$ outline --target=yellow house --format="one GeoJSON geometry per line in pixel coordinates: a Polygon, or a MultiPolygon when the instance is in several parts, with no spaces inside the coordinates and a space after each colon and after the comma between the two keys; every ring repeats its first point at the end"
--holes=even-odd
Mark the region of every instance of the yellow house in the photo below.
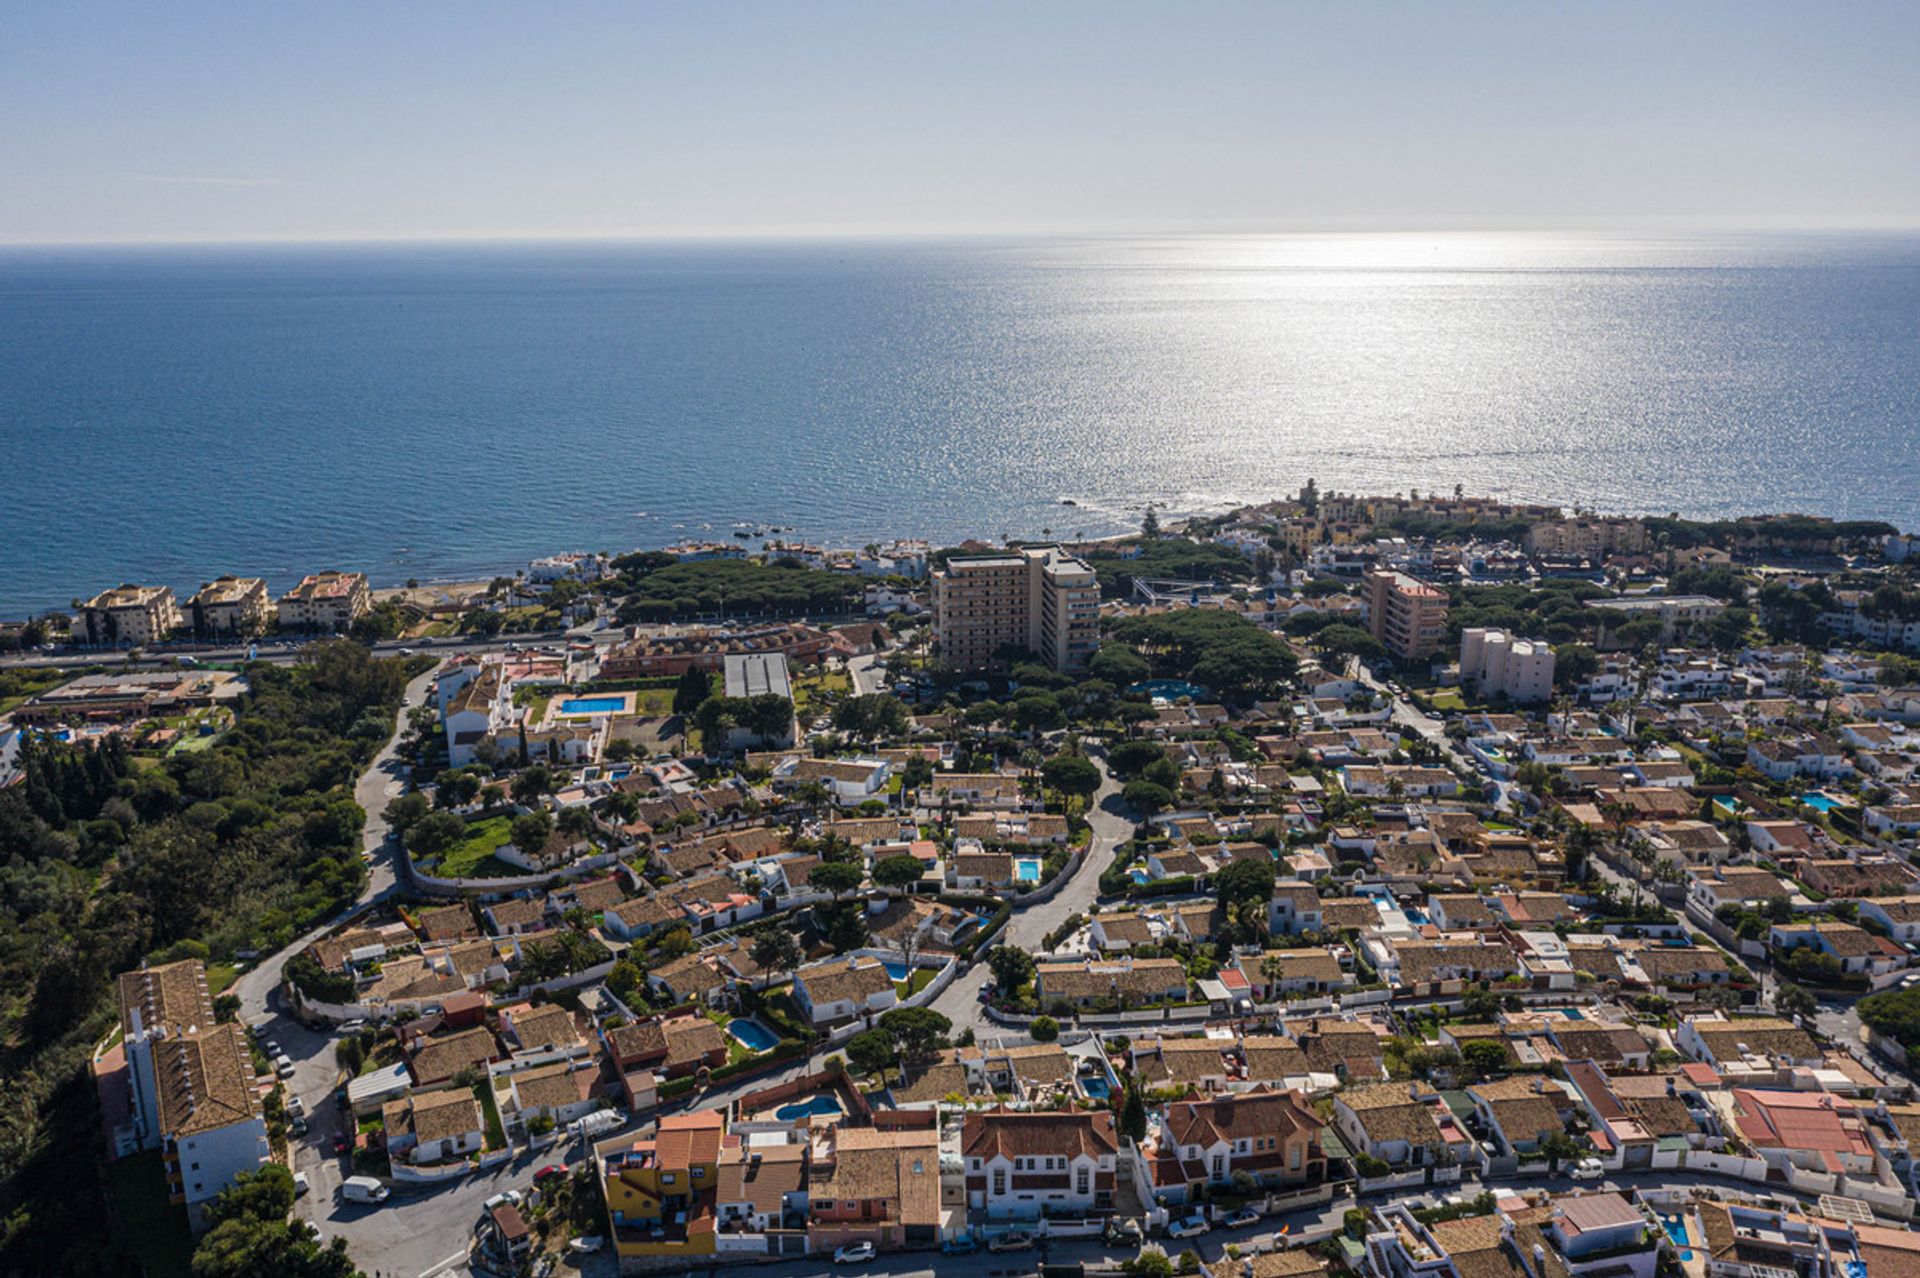
{"type": "Polygon", "coordinates": [[[661,1118],[655,1139],[639,1141],[605,1157],[603,1185],[616,1252],[620,1256],[705,1255],[716,1252],[715,1202],[720,1151],[726,1138],[725,1118],[719,1110],[707,1110],[661,1118]]]}

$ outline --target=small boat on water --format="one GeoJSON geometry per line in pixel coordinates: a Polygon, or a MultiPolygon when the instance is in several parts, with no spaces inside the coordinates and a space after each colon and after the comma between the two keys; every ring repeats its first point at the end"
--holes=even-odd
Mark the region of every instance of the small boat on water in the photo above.
{"type": "Polygon", "coordinates": [[[1070,498],[1061,498],[1059,504],[1070,507],[1077,506],[1077,501],[1070,498]]]}

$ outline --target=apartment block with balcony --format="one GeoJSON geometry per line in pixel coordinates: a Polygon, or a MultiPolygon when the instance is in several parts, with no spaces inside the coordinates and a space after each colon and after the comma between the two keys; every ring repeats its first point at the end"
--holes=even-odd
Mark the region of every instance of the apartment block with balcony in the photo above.
{"type": "Polygon", "coordinates": [[[278,600],[278,620],[282,629],[309,631],[343,631],[372,608],[367,576],[362,573],[330,570],[308,575],[278,600]]]}
{"type": "Polygon", "coordinates": [[[1398,661],[1430,660],[1440,649],[1447,631],[1448,595],[1443,591],[1398,571],[1374,571],[1367,574],[1369,625],[1372,634],[1398,661]]]}
{"type": "Polygon", "coordinates": [[[1461,682],[1473,684],[1483,698],[1504,697],[1516,703],[1537,703],[1552,699],[1555,659],[1551,646],[1543,640],[1519,639],[1500,629],[1468,628],[1461,633],[1460,674],[1461,682]]]}
{"type": "Polygon", "coordinates": [[[125,1116],[111,1132],[116,1157],[159,1148],[172,1203],[185,1206],[195,1232],[205,1227],[204,1208],[242,1172],[256,1170],[271,1157],[267,1131],[248,1044],[238,1024],[216,1022],[203,964],[195,959],[121,974],[118,987],[123,1032],[125,1116]]]}
{"type": "Polygon", "coordinates": [[[205,585],[189,599],[187,618],[196,636],[201,638],[246,637],[257,635],[266,630],[275,617],[275,610],[263,579],[227,575],[205,585]]]}
{"type": "Polygon", "coordinates": [[[164,639],[182,625],[182,615],[171,587],[123,584],[101,592],[84,603],[76,604],[79,616],[78,632],[85,642],[92,645],[136,647],[164,639]]]}
{"type": "Polygon", "coordinates": [[[1052,546],[1023,548],[1002,554],[951,559],[943,570],[934,574],[932,588],[934,634],[941,662],[955,669],[979,669],[991,666],[1008,648],[1029,652],[1060,672],[1083,669],[1098,644],[1100,592],[1095,572],[1084,562],[1052,546]]]}

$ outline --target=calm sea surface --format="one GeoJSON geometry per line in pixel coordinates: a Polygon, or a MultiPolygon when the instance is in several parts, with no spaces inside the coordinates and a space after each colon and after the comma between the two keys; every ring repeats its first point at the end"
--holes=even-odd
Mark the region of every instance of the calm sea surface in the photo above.
{"type": "Polygon", "coordinates": [[[316,567],[361,567],[381,583],[508,570],[547,551],[657,546],[688,536],[728,537],[737,521],[791,525],[809,539],[854,545],[891,535],[1105,534],[1134,526],[1149,499],[1189,512],[1280,494],[1313,475],[1323,489],[1452,489],[1625,510],[1726,514],[1786,508],[1920,525],[1920,237],[1618,239],[1541,236],[1384,235],[914,244],[646,245],[10,251],[0,255],[0,617],[17,616],[127,579],[190,588],[223,571],[266,576],[275,588],[316,567]]]}

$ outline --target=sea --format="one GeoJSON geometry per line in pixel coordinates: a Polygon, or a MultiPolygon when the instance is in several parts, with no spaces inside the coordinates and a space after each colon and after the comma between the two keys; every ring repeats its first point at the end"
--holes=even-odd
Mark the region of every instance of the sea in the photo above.
{"type": "Polygon", "coordinates": [[[1295,491],[1311,476],[1322,491],[1466,491],[1613,511],[1716,515],[1791,510],[1920,526],[1920,235],[1378,234],[952,240],[73,248],[0,250],[0,619],[58,607],[120,581],[170,584],[183,594],[223,572],[264,576],[276,590],[321,567],[364,569],[377,585],[494,575],[559,550],[626,550],[777,527],[830,546],[897,538],[1096,537],[1137,527],[1149,502],[1168,515],[1213,512],[1295,491]]]}

